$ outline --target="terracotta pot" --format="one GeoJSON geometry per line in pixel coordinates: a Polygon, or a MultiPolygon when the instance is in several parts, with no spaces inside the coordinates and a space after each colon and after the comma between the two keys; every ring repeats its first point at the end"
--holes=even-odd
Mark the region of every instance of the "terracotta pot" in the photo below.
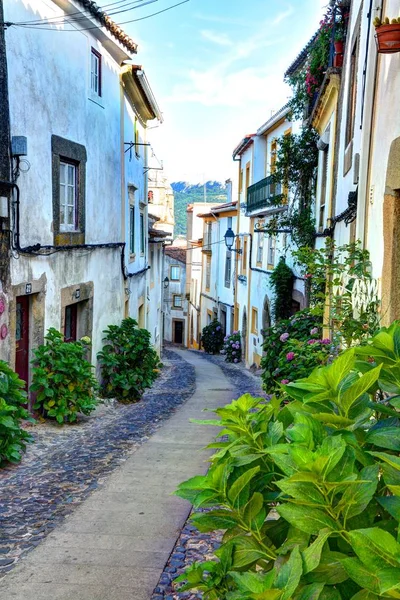
{"type": "Polygon", "coordinates": [[[400,52],[400,24],[395,24],[383,25],[376,28],[376,37],[378,48],[378,53],[393,53],[400,52]]]}
{"type": "Polygon", "coordinates": [[[334,42],[335,54],[343,54],[343,50],[344,46],[343,40],[339,40],[341,41],[336,41],[334,42]]]}
{"type": "Polygon", "coordinates": [[[333,58],[333,67],[338,68],[343,66],[343,55],[342,53],[340,54],[335,54],[333,58]]]}

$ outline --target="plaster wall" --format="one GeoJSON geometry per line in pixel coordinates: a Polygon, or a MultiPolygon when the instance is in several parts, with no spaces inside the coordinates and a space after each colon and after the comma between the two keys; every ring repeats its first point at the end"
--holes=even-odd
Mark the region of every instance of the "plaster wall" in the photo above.
{"type": "Polygon", "coordinates": [[[163,316],[162,295],[163,289],[162,285],[163,273],[163,247],[161,243],[151,243],[149,247],[149,260],[150,268],[149,272],[147,318],[146,327],[151,334],[151,342],[159,355],[161,353],[162,339],[162,322],[163,316]]]}

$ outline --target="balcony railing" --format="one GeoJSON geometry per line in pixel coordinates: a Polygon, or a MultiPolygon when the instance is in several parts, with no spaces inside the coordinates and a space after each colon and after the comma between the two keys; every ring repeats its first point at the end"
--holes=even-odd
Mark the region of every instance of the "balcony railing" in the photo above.
{"type": "Polygon", "coordinates": [[[264,179],[248,187],[247,192],[247,212],[274,207],[273,201],[277,196],[281,196],[282,192],[282,185],[272,181],[272,176],[269,176],[264,179]]]}

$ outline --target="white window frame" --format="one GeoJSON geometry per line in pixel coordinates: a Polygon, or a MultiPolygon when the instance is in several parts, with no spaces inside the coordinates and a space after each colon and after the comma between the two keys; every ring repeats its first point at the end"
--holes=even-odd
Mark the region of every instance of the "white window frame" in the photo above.
{"type": "Polygon", "coordinates": [[[60,203],[59,201],[60,211],[60,232],[77,232],[78,198],[78,166],[70,162],[64,160],[60,160],[60,169],[59,173],[60,177],[59,183],[60,203]],[[69,224],[68,209],[72,206],[73,222],[69,224]],[[69,173],[72,172],[72,182],[70,182],[69,173]]]}
{"type": "Polygon", "coordinates": [[[170,280],[173,281],[180,281],[180,274],[181,276],[180,270],[180,266],[178,265],[171,265],[170,270],[170,280]],[[174,268],[178,270],[178,277],[176,278],[173,277],[174,268]]]}
{"type": "Polygon", "coordinates": [[[275,264],[276,246],[276,239],[274,236],[270,236],[268,242],[268,258],[267,260],[268,268],[274,268],[275,264]]]}
{"type": "Polygon", "coordinates": [[[231,280],[232,274],[232,253],[228,250],[226,251],[225,272],[225,287],[230,287],[231,280]]]}
{"type": "Polygon", "coordinates": [[[180,294],[174,294],[173,297],[173,308],[182,309],[183,307],[183,302],[182,295],[180,294]],[[177,297],[179,299],[180,303],[181,304],[177,304],[176,301],[177,297]]]}
{"type": "Polygon", "coordinates": [[[93,48],[91,48],[91,77],[90,81],[91,87],[91,91],[95,96],[101,97],[101,55],[93,48]]]}

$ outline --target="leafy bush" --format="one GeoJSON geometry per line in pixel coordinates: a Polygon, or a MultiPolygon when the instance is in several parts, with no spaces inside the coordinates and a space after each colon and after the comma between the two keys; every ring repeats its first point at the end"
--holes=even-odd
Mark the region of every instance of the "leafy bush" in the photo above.
{"type": "Polygon", "coordinates": [[[225,361],[232,363],[237,363],[241,361],[242,352],[241,341],[241,337],[240,332],[234,331],[231,335],[224,337],[224,345],[221,354],[226,355],[225,361]]]}
{"type": "Polygon", "coordinates": [[[270,277],[270,281],[274,291],[273,313],[276,320],[285,319],[290,317],[292,309],[292,298],[294,279],[295,281],[294,273],[286,263],[284,257],[281,257],[270,277]]]}
{"type": "Polygon", "coordinates": [[[210,324],[203,328],[202,333],[201,342],[205,352],[212,354],[216,354],[220,352],[223,347],[224,341],[224,337],[221,325],[217,319],[214,319],[210,324]]]}
{"type": "Polygon", "coordinates": [[[27,410],[23,407],[27,400],[26,394],[23,388],[25,384],[11,368],[4,361],[0,361],[0,465],[6,462],[16,463],[20,461],[22,452],[26,450],[26,444],[33,441],[28,432],[21,428],[21,420],[27,420],[32,421],[27,410]]]}
{"type": "Polygon", "coordinates": [[[95,394],[97,387],[97,382],[93,374],[91,364],[86,360],[87,344],[83,341],[65,342],[62,334],[51,327],[45,337],[46,343],[34,350],[33,371],[33,378],[30,390],[37,393],[34,408],[41,410],[44,416],[56,419],[58,423],[62,425],[65,421],[74,422],[78,419],[78,413],[89,414],[94,410],[97,404],[95,394]]]}
{"type": "Polygon", "coordinates": [[[150,333],[145,329],[139,328],[137,322],[131,318],[125,318],[119,326],[111,325],[104,333],[105,343],[102,350],[97,356],[101,366],[102,380],[101,389],[104,397],[114,397],[123,402],[134,402],[140,399],[145,389],[151,386],[157,376],[160,363],[159,359],[150,342],[150,333]]]}
{"type": "Polygon", "coordinates": [[[278,392],[281,388],[281,383],[288,383],[307,375],[317,366],[326,364],[332,356],[337,355],[337,348],[334,343],[327,339],[321,339],[322,335],[321,321],[308,309],[298,312],[288,320],[281,321],[270,327],[264,331],[264,354],[261,364],[263,370],[262,377],[264,389],[269,393],[278,392]]]}
{"type": "Polygon", "coordinates": [[[223,427],[224,440],[210,446],[216,448],[208,475],[195,477],[180,485],[176,494],[193,502],[195,507],[210,507],[211,511],[193,514],[192,522],[201,531],[226,530],[222,545],[217,552],[218,561],[197,562],[178,580],[187,582],[181,589],[198,589],[207,600],[248,600],[253,599],[294,600],[372,600],[379,597],[398,598],[400,588],[400,545],[397,540],[400,513],[400,321],[379,332],[366,347],[347,350],[330,365],[316,369],[309,377],[285,386],[288,402],[284,407],[275,396],[270,402],[247,395],[216,411],[220,420],[204,422],[223,427]]]}

